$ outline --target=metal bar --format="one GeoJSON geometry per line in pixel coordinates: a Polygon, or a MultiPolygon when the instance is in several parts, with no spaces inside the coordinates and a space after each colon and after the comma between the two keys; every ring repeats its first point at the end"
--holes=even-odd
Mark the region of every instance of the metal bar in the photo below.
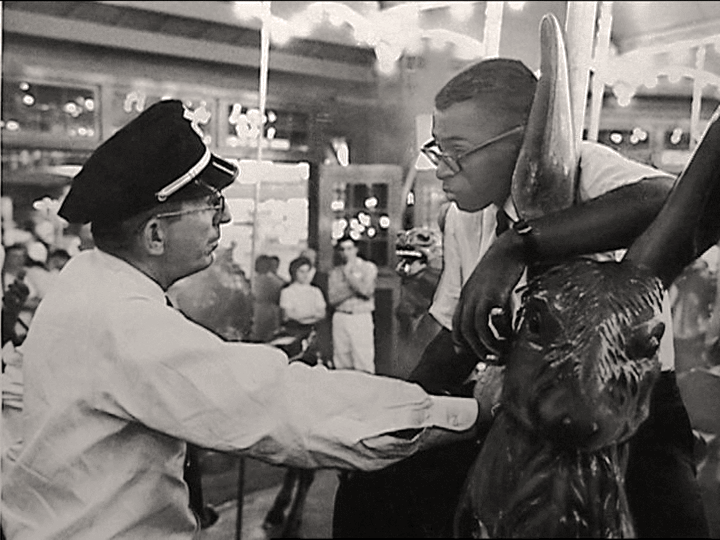
{"type": "Polygon", "coordinates": [[[246,458],[240,456],[238,464],[239,466],[238,471],[237,494],[237,508],[236,523],[235,540],[241,540],[242,536],[242,526],[243,522],[242,517],[243,512],[244,490],[245,459],[246,458]]]}
{"type": "Polygon", "coordinates": [[[499,56],[500,42],[503,17],[504,2],[500,1],[490,1],[486,3],[485,20],[483,43],[485,51],[484,57],[488,58],[494,58],[499,56]]]}
{"type": "Polygon", "coordinates": [[[567,3],[565,27],[572,112],[575,136],[577,142],[582,141],[587,102],[587,94],[589,83],[589,76],[595,32],[595,27],[597,8],[597,2],[571,1],[567,3]]]}
{"type": "Polygon", "coordinates": [[[599,26],[593,62],[593,71],[591,98],[590,115],[587,138],[587,140],[594,141],[598,140],[601,112],[604,98],[605,78],[607,70],[607,61],[609,53],[610,39],[613,15],[612,13],[613,5],[613,1],[601,1],[599,9],[599,26]]]}
{"type": "MultiPolygon", "coordinates": [[[[262,160],[262,146],[264,130],[264,118],[266,110],[269,57],[269,47],[270,43],[269,34],[270,30],[269,26],[271,18],[270,1],[264,1],[263,4],[262,22],[260,31],[261,35],[260,65],[259,82],[259,123],[257,137],[257,146],[256,159],[259,164],[262,160]]],[[[256,223],[260,199],[261,179],[259,175],[255,180],[254,203],[252,215],[254,225],[252,230],[251,245],[251,257],[249,273],[251,283],[254,276],[254,267],[256,255],[257,239],[257,228],[256,223]]]]}
{"type": "MultiPolygon", "coordinates": [[[[699,124],[702,101],[702,91],[705,81],[698,81],[697,75],[693,80],[693,90],[691,106],[690,135],[690,151],[694,150],[698,143],[701,135],[699,124]]],[[[706,51],[706,46],[702,45],[698,47],[696,54],[696,61],[695,65],[697,72],[703,71],[705,67],[706,51]]]]}
{"type": "MultiPolygon", "coordinates": [[[[271,19],[271,1],[263,1],[262,19],[260,31],[261,37],[259,91],[259,123],[257,137],[257,150],[256,159],[259,164],[262,160],[262,144],[264,136],[264,131],[267,96],[267,90],[269,63],[270,30],[269,26],[271,19]]],[[[251,284],[254,275],[257,241],[257,224],[258,208],[260,200],[261,176],[258,176],[255,181],[251,253],[250,270],[250,278],[251,284]]],[[[242,518],[244,498],[244,482],[245,458],[239,457],[239,465],[237,499],[236,540],[241,540],[242,534],[242,518]]]]}

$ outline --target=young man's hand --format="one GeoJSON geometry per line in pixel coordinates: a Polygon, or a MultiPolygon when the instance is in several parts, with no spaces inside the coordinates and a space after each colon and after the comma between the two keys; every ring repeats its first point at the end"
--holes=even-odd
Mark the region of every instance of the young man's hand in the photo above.
{"type": "Polygon", "coordinates": [[[510,300],[513,290],[522,276],[526,266],[524,259],[522,240],[514,231],[510,230],[499,236],[480,261],[463,287],[453,319],[453,340],[459,348],[472,350],[480,359],[490,363],[497,363],[508,343],[512,326],[512,311],[510,300]]]}

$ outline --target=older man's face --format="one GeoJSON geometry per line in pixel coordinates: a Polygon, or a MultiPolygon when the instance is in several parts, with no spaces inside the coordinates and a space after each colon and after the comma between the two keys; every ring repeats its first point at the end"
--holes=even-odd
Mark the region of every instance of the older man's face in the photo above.
{"type": "Polygon", "coordinates": [[[176,217],[166,220],[165,228],[166,234],[166,243],[165,262],[169,272],[173,273],[175,280],[195,273],[204,269],[211,265],[214,259],[214,251],[218,246],[220,238],[220,225],[231,221],[231,215],[224,203],[221,210],[217,208],[217,200],[209,198],[204,198],[184,203],[183,208],[176,217]]]}

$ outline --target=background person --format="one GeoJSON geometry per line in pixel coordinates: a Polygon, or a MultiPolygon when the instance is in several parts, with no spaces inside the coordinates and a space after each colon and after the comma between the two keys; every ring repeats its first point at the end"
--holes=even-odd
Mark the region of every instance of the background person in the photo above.
{"type": "Polygon", "coordinates": [[[251,340],[255,342],[267,342],[273,337],[280,327],[281,323],[281,312],[279,304],[281,290],[287,283],[276,274],[276,263],[271,256],[262,254],[257,257],[255,264],[255,272],[252,282],[252,293],[254,298],[253,311],[253,323],[251,333],[251,340]]]}
{"type": "Polygon", "coordinates": [[[307,335],[314,329],[316,324],[324,320],[327,314],[327,306],[321,290],[312,284],[313,270],[310,260],[304,257],[298,257],[289,263],[289,272],[292,282],[281,290],[279,303],[282,311],[283,325],[284,330],[290,334],[298,337],[307,335]]]}
{"type": "Polygon", "coordinates": [[[378,270],[376,265],[359,257],[356,241],[348,234],[338,239],[337,248],[342,263],[334,267],[330,274],[328,282],[328,299],[334,311],[332,322],[333,346],[333,362],[336,369],[352,369],[375,373],[374,325],[373,314],[375,307],[374,297],[378,270]]]}
{"type": "Polygon", "coordinates": [[[8,540],[55,538],[91,539],[104,538],[195,538],[200,524],[190,508],[183,472],[187,445],[246,455],[274,464],[307,468],[376,469],[406,457],[424,447],[473,435],[478,405],[471,399],[428,396],[418,385],[365,373],[312,368],[300,362],[289,364],[286,354],[268,345],[229,342],[190,320],[169,305],[165,292],[176,281],[210,266],[220,239],[220,225],[232,220],[220,191],[236,179],[237,167],[208,151],[178,100],[155,103],[98,147],[75,178],[58,214],[71,223],[91,223],[96,248],[80,252],[69,261],[39,307],[24,344],[23,440],[3,454],[2,529],[8,540]]]}
{"type": "Polygon", "coordinates": [[[309,247],[301,251],[300,256],[305,257],[310,260],[312,267],[312,278],[310,283],[321,290],[326,306],[326,317],[316,323],[317,341],[322,356],[327,365],[332,365],[333,360],[332,331],[332,319],[329,306],[328,287],[329,274],[318,267],[316,250],[309,247]]]}

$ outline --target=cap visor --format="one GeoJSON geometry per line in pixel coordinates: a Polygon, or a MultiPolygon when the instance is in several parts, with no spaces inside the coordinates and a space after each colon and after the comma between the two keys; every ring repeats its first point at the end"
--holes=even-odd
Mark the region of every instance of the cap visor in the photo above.
{"type": "Polygon", "coordinates": [[[219,190],[221,190],[230,185],[239,175],[240,171],[238,166],[217,156],[212,154],[209,164],[198,174],[197,178],[219,190]]]}

